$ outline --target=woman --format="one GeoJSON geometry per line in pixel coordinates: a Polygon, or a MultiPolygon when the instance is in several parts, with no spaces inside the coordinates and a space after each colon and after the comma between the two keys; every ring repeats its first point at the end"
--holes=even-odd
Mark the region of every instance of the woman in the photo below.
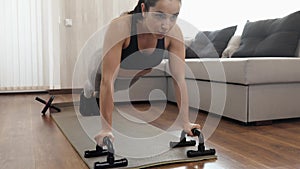
{"type": "Polygon", "coordinates": [[[177,104],[180,110],[179,117],[181,120],[181,125],[183,129],[188,135],[192,136],[191,128],[196,128],[200,129],[200,124],[194,124],[189,122],[189,108],[187,90],[185,79],[185,49],[183,41],[183,36],[180,29],[176,24],[176,20],[180,10],[181,4],[181,0],[140,0],[134,10],[114,20],[110,23],[109,28],[106,33],[103,49],[104,55],[102,63],[102,68],[99,101],[101,116],[102,129],[95,137],[97,144],[101,146],[104,137],[107,136],[113,140],[112,127],[112,114],[114,107],[113,95],[114,91],[114,82],[118,74],[126,76],[131,73],[135,74],[136,78],[150,72],[151,68],[159,64],[162,60],[164,50],[169,51],[169,63],[170,69],[173,79],[177,104]],[[137,69],[139,73],[136,73],[137,69]]]}

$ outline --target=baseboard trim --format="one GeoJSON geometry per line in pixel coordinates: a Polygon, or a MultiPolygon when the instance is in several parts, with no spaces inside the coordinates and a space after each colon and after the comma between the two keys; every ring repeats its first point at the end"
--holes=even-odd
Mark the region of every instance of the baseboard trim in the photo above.
{"type": "Polygon", "coordinates": [[[18,90],[20,91],[0,91],[0,95],[12,95],[10,94],[16,95],[21,94],[19,95],[26,94],[45,94],[48,92],[45,90],[22,90],[24,91],[18,90]]]}
{"type": "Polygon", "coordinates": [[[58,107],[66,107],[75,106],[79,106],[80,102],[78,101],[74,101],[76,102],[67,102],[55,103],[51,104],[58,107]]]}
{"type": "Polygon", "coordinates": [[[67,94],[79,94],[81,93],[83,89],[81,88],[76,88],[74,89],[54,89],[48,90],[48,94],[50,95],[54,95],[67,94]]]}

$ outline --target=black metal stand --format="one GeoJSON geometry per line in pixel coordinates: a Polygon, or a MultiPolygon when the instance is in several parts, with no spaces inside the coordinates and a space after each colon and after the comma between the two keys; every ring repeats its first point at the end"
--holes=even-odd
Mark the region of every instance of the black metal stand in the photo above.
{"type": "Polygon", "coordinates": [[[96,150],[88,150],[84,152],[84,157],[86,158],[97,157],[107,155],[107,161],[105,162],[95,162],[94,165],[94,169],[100,169],[111,168],[115,168],[124,167],[128,165],[128,160],[125,158],[117,160],[115,160],[114,155],[114,150],[113,145],[109,138],[108,137],[104,137],[103,140],[103,144],[107,146],[107,150],[97,145],[96,148],[96,150]]]}
{"type": "Polygon", "coordinates": [[[187,152],[187,156],[190,157],[206,156],[209,155],[215,155],[216,152],[215,149],[213,149],[205,150],[204,142],[204,138],[202,133],[197,129],[192,129],[193,135],[194,135],[198,136],[199,140],[198,150],[197,151],[193,150],[188,150],[187,152]]]}
{"type": "MultiPolygon", "coordinates": [[[[192,131],[194,136],[198,136],[199,140],[198,150],[197,151],[193,150],[188,150],[187,152],[187,156],[190,157],[194,157],[210,155],[215,155],[216,152],[215,149],[213,149],[205,150],[204,142],[204,138],[202,133],[197,129],[193,128],[192,131]]],[[[182,130],[180,141],[178,142],[170,142],[170,147],[174,148],[179,147],[194,146],[196,145],[196,141],[192,140],[190,141],[186,141],[186,136],[185,138],[186,133],[183,131],[182,130]]]]}
{"type": "Polygon", "coordinates": [[[96,144],[96,149],[94,150],[88,150],[84,152],[84,157],[86,158],[90,158],[103,156],[108,154],[108,151],[97,145],[96,144]]]}
{"type": "Polygon", "coordinates": [[[53,100],[54,100],[55,96],[51,96],[47,102],[44,100],[38,97],[35,98],[35,100],[36,100],[44,104],[45,104],[45,105],[42,111],[41,112],[44,116],[45,114],[48,109],[48,108],[52,108],[56,110],[58,112],[62,111],[60,110],[61,109],[55,106],[51,105],[53,100]]]}
{"type": "Polygon", "coordinates": [[[192,140],[190,141],[186,141],[186,137],[185,136],[186,134],[183,130],[181,133],[180,141],[178,142],[172,142],[171,140],[170,145],[170,147],[174,148],[179,147],[194,146],[196,145],[196,141],[192,140]]]}

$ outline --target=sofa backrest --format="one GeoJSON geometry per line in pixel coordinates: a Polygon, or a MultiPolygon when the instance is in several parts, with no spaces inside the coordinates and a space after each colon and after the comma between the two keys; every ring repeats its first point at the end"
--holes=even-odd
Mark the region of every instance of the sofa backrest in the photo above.
{"type": "MultiPolygon", "coordinates": [[[[241,35],[234,35],[230,40],[227,46],[223,52],[222,54],[222,58],[229,58],[236,52],[240,45],[241,39],[241,35]]],[[[296,57],[300,57],[300,40],[299,38],[298,44],[295,55],[296,57]]]]}
{"type": "Polygon", "coordinates": [[[231,38],[235,33],[237,26],[232,26],[230,27],[224,28],[219,30],[211,31],[199,31],[195,37],[195,38],[187,40],[185,40],[186,52],[186,57],[187,59],[196,58],[220,58],[222,55],[222,53],[228,44],[228,43],[231,38]]]}
{"type": "Polygon", "coordinates": [[[295,55],[296,50],[300,36],[300,11],[298,11],[293,13],[282,18],[262,20],[257,21],[253,22],[247,22],[243,30],[240,47],[231,57],[295,57],[298,55],[295,55]]]}

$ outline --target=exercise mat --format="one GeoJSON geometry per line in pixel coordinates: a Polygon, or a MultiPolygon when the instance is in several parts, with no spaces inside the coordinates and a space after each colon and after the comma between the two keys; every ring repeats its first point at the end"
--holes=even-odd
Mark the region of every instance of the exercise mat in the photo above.
{"type": "MultiPolygon", "coordinates": [[[[217,159],[215,155],[188,158],[186,154],[186,150],[197,150],[197,146],[174,148],[169,148],[169,141],[179,141],[181,131],[165,131],[158,128],[131,116],[125,113],[114,111],[113,114],[113,132],[115,139],[113,143],[115,151],[115,159],[127,158],[128,162],[128,166],[123,168],[142,168],[185,162],[193,162],[210,159],[217,159]]],[[[101,125],[99,116],[92,116],[84,117],[79,114],[77,110],[78,107],[64,107],[60,113],[52,113],[51,115],[58,126],[81,157],[90,168],[93,169],[95,162],[102,162],[106,161],[106,156],[91,158],[84,158],[84,151],[95,149],[96,142],[91,138],[99,132],[101,125]]]]}

